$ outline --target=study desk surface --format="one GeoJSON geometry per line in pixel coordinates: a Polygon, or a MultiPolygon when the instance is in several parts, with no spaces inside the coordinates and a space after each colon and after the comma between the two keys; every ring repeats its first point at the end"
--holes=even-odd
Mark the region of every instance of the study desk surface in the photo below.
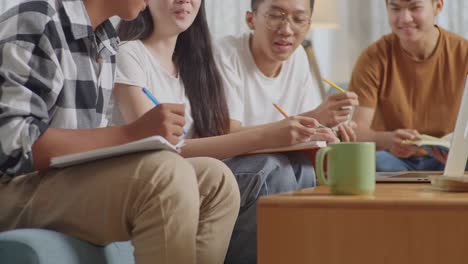
{"type": "Polygon", "coordinates": [[[326,186],[284,194],[262,197],[258,204],[258,264],[307,263],[334,264],[368,264],[383,263],[414,264],[418,263],[431,264],[449,263],[454,264],[468,263],[468,193],[450,193],[433,190],[431,184],[377,184],[375,194],[368,196],[342,196],[330,195],[326,186]]]}
{"type": "Polygon", "coordinates": [[[387,183],[389,184],[377,184],[374,194],[365,196],[353,195],[330,195],[328,187],[322,186],[279,195],[262,197],[259,202],[262,206],[271,207],[279,206],[296,207],[306,206],[309,207],[313,204],[317,206],[340,206],[345,205],[350,206],[357,205],[361,208],[364,206],[406,206],[404,207],[413,206],[461,206],[465,207],[468,206],[468,192],[446,192],[440,191],[434,188],[429,184],[420,184],[415,183],[407,184],[387,183]]]}

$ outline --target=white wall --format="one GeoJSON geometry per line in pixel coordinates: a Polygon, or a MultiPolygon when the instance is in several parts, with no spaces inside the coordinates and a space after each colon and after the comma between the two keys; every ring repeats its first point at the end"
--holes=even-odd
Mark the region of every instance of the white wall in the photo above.
{"type": "Polygon", "coordinates": [[[250,10],[250,0],[205,0],[205,4],[207,13],[208,22],[210,26],[210,30],[214,37],[214,39],[221,37],[225,35],[238,34],[247,31],[248,29],[245,22],[245,15],[246,11],[250,10]]]}

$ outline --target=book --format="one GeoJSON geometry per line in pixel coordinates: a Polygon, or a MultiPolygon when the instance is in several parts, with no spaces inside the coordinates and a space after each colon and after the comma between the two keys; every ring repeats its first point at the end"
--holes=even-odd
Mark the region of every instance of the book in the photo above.
{"type": "Polygon", "coordinates": [[[284,147],[272,148],[262,149],[250,152],[247,154],[262,154],[279,152],[283,152],[300,151],[316,149],[326,147],[327,145],[326,141],[308,141],[310,142],[306,142],[297,144],[290,146],[284,147]]]}
{"type": "Polygon", "coordinates": [[[440,138],[422,134],[419,139],[413,140],[409,140],[403,141],[403,144],[413,145],[421,147],[427,147],[431,146],[440,147],[444,148],[448,150],[450,147],[450,142],[453,134],[452,133],[440,138]]]}
{"type": "Polygon", "coordinates": [[[178,152],[183,145],[184,141],[182,139],[177,145],[173,145],[161,136],[152,136],[139,140],[116,146],[101,148],[89,151],[55,157],[51,158],[50,167],[57,168],[61,168],[88,162],[96,160],[109,158],[137,152],[153,150],[166,150],[178,152]]]}

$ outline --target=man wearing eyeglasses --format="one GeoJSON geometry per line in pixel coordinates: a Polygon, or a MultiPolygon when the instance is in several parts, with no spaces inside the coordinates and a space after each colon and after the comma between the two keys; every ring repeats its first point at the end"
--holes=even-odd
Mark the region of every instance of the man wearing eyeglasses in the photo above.
{"type": "MultiPolygon", "coordinates": [[[[285,117],[272,106],[276,102],[289,116],[302,115],[314,118],[327,127],[334,127],[347,120],[350,113],[349,107],[358,105],[357,96],[353,93],[344,93],[331,95],[321,102],[321,96],[310,72],[307,56],[301,45],[309,31],[314,0],[251,0],[252,11],[246,13],[246,22],[252,32],[236,36],[228,36],[219,41],[215,51],[215,56],[222,76],[231,118],[231,133],[277,122],[285,117]]],[[[241,209],[233,233],[225,263],[245,264],[256,263],[256,201],[260,196],[315,186],[315,177],[312,165],[305,156],[281,153],[261,156],[244,156],[224,161],[233,172],[239,185],[241,196],[241,209]]],[[[343,141],[355,141],[353,128],[349,125],[337,126],[343,141]]]]}
{"type": "MultiPolygon", "coordinates": [[[[314,0],[252,0],[252,11],[247,12],[246,17],[247,26],[253,31],[237,36],[229,36],[222,39],[217,44],[216,57],[222,72],[231,117],[233,121],[232,132],[243,128],[278,121],[284,117],[271,104],[276,103],[280,106],[290,115],[304,115],[315,118],[322,124],[328,127],[333,127],[345,121],[351,113],[350,106],[358,105],[357,96],[353,93],[344,93],[329,95],[322,103],[319,91],[311,74],[305,50],[300,46],[309,31],[314,0]]],[[[342,129],[345,135],[354,138],[354,132],[344,125],[342,129]]]]}

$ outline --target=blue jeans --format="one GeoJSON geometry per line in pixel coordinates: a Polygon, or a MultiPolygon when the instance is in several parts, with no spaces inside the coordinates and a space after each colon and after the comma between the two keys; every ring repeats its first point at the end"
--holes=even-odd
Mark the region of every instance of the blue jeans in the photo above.
{"type": "Polygon", "coordinates": [[[312,187],[316,185],[314,169],[309,159],[301,153],[297,152],[277,154],[262,154],[236,157],[224,161],[228,167],[232,170],[238,183],[241,197],[240,210],[233,232],[226,258],[225,264],[253,264],[257,262],[257,212],[256,202],[260,196],[286,192],[304,188],[312,187]]]}
{"type": "Polygon", "coordinates": [[[431,156],[425,156],[405,158],[400,158],[395,156],[387,151],[376,151],[376,171],[406,171],[429,170],[444,170],[445,165],[441,163],[431,156]]]}

